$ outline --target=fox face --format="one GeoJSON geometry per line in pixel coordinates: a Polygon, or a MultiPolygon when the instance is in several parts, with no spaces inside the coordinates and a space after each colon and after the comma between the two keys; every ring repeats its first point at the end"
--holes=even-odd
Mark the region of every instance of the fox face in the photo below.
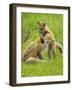
{"type": "Polygon", "coordinates": [[[44,29],[46,24],[43,22],[38,21],[37,24],[39,29],[42,30],[44,29]]]}
{"type": "Polygon", "coordinates": [[[37,26],[39,30],[39,33],[44,34],[45,33],[45,29],[44,31],[46,24],[43,22],[37,22],[37,26]]]}

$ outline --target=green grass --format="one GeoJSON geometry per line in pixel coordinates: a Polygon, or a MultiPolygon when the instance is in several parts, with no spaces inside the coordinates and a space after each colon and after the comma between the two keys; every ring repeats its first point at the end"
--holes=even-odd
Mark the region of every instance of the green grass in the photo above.
{"type": "MultiPolygon", "coordinates": [[[[22,25],[21,23],[22,31],[21,30],[22,34],[22,43],[21,47],[22,45],[21,49],[22,53],[21,52],[22,56],[23,56],[25,48],[32,42],[36,40],[37,37],[39,37],[39,35],[37,27],[37,21],[42,21],[46,22],[49,27],[53,33],[56,39],[59,43],[63,44],[63,15],[61,14],[41,14],[27,13],[23,13],[22,11],[21,16],[21,21],[22,25]],[[29,34],[27,37],[27,32],[29,32],[29,34]]],[[[48,58],[47,51],[45,51],[41,54],[43,54],[44,61],[46,62],[42,63],[44,62],[40,62],[35,64],[25,64],[24,62],[24,58],[22,58],[21,65],[22,63],[21,68],[21,76],[23,77],[38,76],[44,76],[59,75],[63,75],[63,58],[57,50],[56,54],[56,58],[54,59],[55,58],[50,59],[48,58]]]]}

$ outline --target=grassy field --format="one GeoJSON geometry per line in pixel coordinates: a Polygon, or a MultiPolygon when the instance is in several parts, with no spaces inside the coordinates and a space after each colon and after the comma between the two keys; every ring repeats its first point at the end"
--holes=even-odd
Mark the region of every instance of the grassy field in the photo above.
{"type": "MultiPolygon", "coordinates": [[[[53,32],[56,39],[59,43],[63,44],[63,15],[61,14],[41,14],[27,13],[23,13],[22,11],[21,16],[21,24],[22,22],[21,26],[22,24],[21,28],[22,26],[22,32],[21,30],[22,36],[21,50],[22,54],[21,52],[22,58],[24,53],[24,51],[29,44],[34,41],[39,37],[39,35],[37,27],[37,21],[43,21],[47,23],[52,32],[53,32]]],[[[21,64],[21,76],[24,77],[39,76],[46,76],[59,75],[63,75],[63,58],[57,50],[56,54],[56,58],[54,59],[55,58],[49,59],[48,57],[46,49],[43,53],[43,57],[45,61],[43,64],[43,62],[34,64],[26,64],[24,63],[24,59],[23,57],[21,62],[22,66],[21,64]]]]}

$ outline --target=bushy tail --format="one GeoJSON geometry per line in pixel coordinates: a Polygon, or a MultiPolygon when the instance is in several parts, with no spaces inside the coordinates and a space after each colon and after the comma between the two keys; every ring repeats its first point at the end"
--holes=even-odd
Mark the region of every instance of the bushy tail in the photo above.
{"type": "Polygon", "coordinates": [[[31,57],[24,62],[27,64],[29,64],[42,62],[43,62],[44,64],[45,60],[41,60],[36,58],[31,57]]]}
{"type": "Polygon", "coordinates": [[[63,53],[63,48],[61,44],[57,42],[56,43],[56,48],[59,49],[60,53],[63,53]]]}

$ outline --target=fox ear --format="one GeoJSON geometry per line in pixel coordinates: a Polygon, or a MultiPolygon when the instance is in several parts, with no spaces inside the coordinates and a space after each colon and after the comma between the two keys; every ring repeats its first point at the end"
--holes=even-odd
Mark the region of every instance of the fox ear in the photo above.
{"type": "Polygon", "coordinates": [[[43,23],[44,28],[46,24],[43,22],[43,23]]]}

